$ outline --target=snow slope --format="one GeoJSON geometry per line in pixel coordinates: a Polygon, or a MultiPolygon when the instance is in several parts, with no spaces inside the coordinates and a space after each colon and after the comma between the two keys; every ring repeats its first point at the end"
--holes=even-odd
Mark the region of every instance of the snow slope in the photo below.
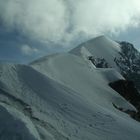
{"type": "Polygon", "coordinates": [[[26,116],[15,109],[7,105],[0,103],[0,139],[3,140],[34,140],[40,140],[39,136],[36,129],[35,129],[33,124],[32,123],[26,116]]]}
{"type": "MultiPolygon", "coordinates": [[[[139,140],[140,136],[140,126],[138,122],[134,120],[128,115],[116,109],[113,105],[126,110],[136,111],[135,107],[129,103],[115,91],[108,86],[109,82],[115,81],[123,78],[118,72],[111,68],[105,69],[98,69],[85,57],[78,56],[68,53],[64,53],[62,54],[56,54],[44,57],[31,63],[30,65],[6,64],[1,63],[0,66],[0,138],[3,140],[24,140],[28,139],[33,140],[96,140],[125,140],[123,139],[132,140],[139,140]]],[[[84,55],[86,56],[89,52],[84,50],[84,55]]]]}
{"type": "Polygon", "coordinates": [[[121,107],[125,110],[129,109],[131,110],[136,109],[125,100],[117,93],[108,86],[108,82],[124,78],[118,73],[112,69],[96,69],[92,64],[88,63],[81,57],[76,56],[71,54],[66,53],[64,54],[56,54],[51,56],[45,57],[32,63],[31,66],[41,73],[59,83],[64,86],[65,86],[69,89],[72,89],[73,93],[69,93],[73,96],[72,97],[69,102],[64,99],[66,101],[65,109],[61,113],[63,117],[67,117],[63,120],[67,119],[66,124],[65,130],[68,135],[68,139],[91,139],[100,140],[104,139],[108,140],[127,139],[139,139],[139,125],[136,121],[132,120],[129,116],[117,110],[113,107],[112,103],[119,107],[121,107]]]}
{"type": "MultiPolygon", "coordinates": [[[[100,99],[101,97],[99,96],[105,96],[109,97],[108,94],[111,95],[112,93],[112,91],[109,86],[108,88],[108,83],[122,78],[122,76],[118,73],[112,69],[108,70],[98,70],[93,67],[84,61],[83,60],[82,58],[69,54],[65,53],[67,54],[58,54],[48,57],[47,57],[42,60],[32,63],[32,66],[40,72],[51,78],[56,81],[76,91],[77,92],[86,99],[89,101],[87,102],[93,102],[94,99],[104,106],[108,103],[103,102],[104,98],[101,101],[100,99]],[[94,94],[94,91],[98,91],[99,92],[98,94],[94,94]],[[101,88],[100,84],[104,86],[101,88]],[[104,92],[104,91],[109,91],[105,93],[104,92]],[[110,73],[112,73],[111,77],[110,74],[110,73]]],[[[109,105],[108,105],[109,107],[111,106],[109,105]]]]}
{"type": "Polygon", "coordinates": [[[114,58],[119,58],[120,56],[119,52],[121,52],[121,49],[120,44],[119,44],[114,41],[113,41],[107,37],[103,36],[99,36],[99,37],[92,39],[84,43],[83,43],[77,47],[70,51],[70,53],[80,56],[85,56],[85,54],[87,54],[86,57],[93,56],[96,58],[105,58],[105,59],[111,67],[116,68],[118,70],[119,70],[115,62],[114,63],[114,58]],[[89,52],[89,54],[86,53],[89,52]]]}
{"type": "Polygon", "coordinates": [[[140,53],[133,45],[133,44],[126,42],[116,42],[112,40],[107,37],[103,36],[99,36],[99,37],[92,39],[86,42],[71,50],[70,53],[77,55],[84,58],[86,62],[89,58],[91,61],[91,63],[94,63],[96,67],[101,68],[113,68],[123,75],[127,80],[133,80],[136,86],[139,90],[140,92],[140,53]]]}

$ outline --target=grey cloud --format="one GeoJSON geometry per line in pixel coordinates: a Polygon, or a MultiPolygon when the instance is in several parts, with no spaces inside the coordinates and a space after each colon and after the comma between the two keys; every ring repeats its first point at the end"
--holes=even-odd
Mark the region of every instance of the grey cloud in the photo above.
{"type": "Polygon", "coordinates": [[[99,34],[102,34],[107,32],[111,34],[116,34],[126,30],[129,27],[139,27],[140,18],[139,20],[140,12],[140,0],[113,0],[115,1],[109,0],[70,0],[64,1],[66,0],[22,0],[24,1],[18,0],[0,0],[0,18],[7,28],[12,29],[18,29],[21,33],[30,38],[45,42],[46,41],[52,41],[61,44],[62,42],[66,43],[74,40],[78,36],[82,34],[88,37],[95,36],[99,34]]]}

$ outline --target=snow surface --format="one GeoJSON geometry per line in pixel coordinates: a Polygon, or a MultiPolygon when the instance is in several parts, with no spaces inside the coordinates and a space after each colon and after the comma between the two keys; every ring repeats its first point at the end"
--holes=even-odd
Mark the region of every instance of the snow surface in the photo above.
{"type": "Polygon", "coordinates": [[[109,82],[115,81],[123,78],[120,74],[113,69],[98,69],[85,57],[89,54],[88,50],[82,49],[84,56],[77,56],[70,53],[56,54],[44,57],[28,65],[0,64],[0,136],[5,140],[11,140],[12,136],[14,140],[20,140],[16,137],[17,131],[21,140],[37,140],[102,140],[139,140],[140,136],[140,124],[128,115],[114,108],[113,104],[126,110],[131,110],[136,111],[135,107],[129,103],[115,91],[108,86],[109,82]],[[10,132],[12,135],[9,139],[7,134],[10,132]],[[19,131],[16,126],[21,126],[19,131]]]}
{"type": "Polygon", "coordinates": [[[114,58],[119,58],[120,56],[119,52],[121,52],[121,49],[120,44],[119,44],[114,41],[113,41],[107,37],[103,36],[99,36],[99,37],[92,39],[84,43],[83,43],[77,47],[70,51],[70,53],[72,53],[76,55],[83,56],[88,53],[87,52],[88,50],[89,54],[86,56],[94,56],[96,58],[105,58],[105,59],[109,64],[111,66],[114,68],[118,69],[118,68],[115,62],[114,63],[114,58]],[[84,52],[83,50],[84,48],[84,52]]]}
{"type": "Polygon", "coordinates": [[[25,115],[13,108],[7,105],[3,104],[0,103],[0,140],[31,140],[40,140],[40,138],[37,132],[37,131],[32,123],[25,115]]]}

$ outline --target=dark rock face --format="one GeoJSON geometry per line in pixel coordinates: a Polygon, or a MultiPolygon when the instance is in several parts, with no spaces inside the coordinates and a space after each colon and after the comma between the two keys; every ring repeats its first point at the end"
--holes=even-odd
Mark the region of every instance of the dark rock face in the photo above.
{"type": "MultiPolygon", "coordinates": [[[[109,84],[112,88],[125,98],[127,100],[135,106],[136,106],[139,104],[140,100],[140,95],[133,82],[132,81],[124,80],[120,80],[115,82],[109,83],[109,84]]],[[[139,107],[135,107],[137,108],[139,107]]]]}
{"type": "Polygon", "coordinates": [[[122,75],[128,80],[133,80],[133,82],[134,82],[136,86],[139,90],[140,92],[140,52],[136,49],[134,48],[133,44],[126,42],[119,42],[119,43],[121,47],[120,57],[119,59],[115,58],[114,61],[120,69],[122,75]]]}
{"type": "Polygon", "coordinates": [[[124,80],[119,80],[111,83],[109,83],[109,86],[119,93],[122,96],[128,101],[132,104],[137,108],[138,112],[136,112],[129,110],[123,110],[123,108],[121,108],[117,107],[114,103],[113,106],[119,110],[124,112],[128,114],[134,119],[138,121],[140,121],[140,95],[138,91],[135,86],[135,85],[132,81],[124,80]]]}
{"type": "Polygon", "coordinates": [[[89,60],[98,68],[111,68],[111,66],[109,66],[109,65],[105,59],[103,58],[94,58],[93,56],[89,56],[91,57],[88,57],[88,61],[89,60]]]}

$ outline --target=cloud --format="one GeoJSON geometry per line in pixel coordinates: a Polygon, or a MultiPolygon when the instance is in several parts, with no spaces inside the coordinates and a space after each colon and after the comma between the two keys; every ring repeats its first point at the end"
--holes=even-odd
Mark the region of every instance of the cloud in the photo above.
{"type": "Polygon", "coordinates": [[[17,0],[0,0],[0,19],[7,28],[11,29],[15,29],[19,31],[24,35],[30,38],[41,41],[52,41],[59,44],[68,42],[73,41],[79,37],[77,36],[88,37],[95,36],[99,34],[109,33],[112,34],[116,34],[120,32],[124,31],[129,27],[135,27],[139,26],[140,21],[139,16],[140,18],[140,1],[138,0],[106,0],[66,0],[68,1],[62,0],[23,0],[25,1],[17,0]]]}
{"type": "Polygon", "coordinates": [[[139,23],[139,19],[137,19],[140,15],[140,10],[139,8],[140,4],[139,0],[128,1],[126,0],[113,0],[115,1],[109,0],[104,0],[106,1],[98,0],[85,0],[87,1],[79,2],[78,7],[75,12],[74,17],[74,25],[76,26],[77,30],[82,31],[82,30],[87,33],[90,34],[94,33],[93,32],[98,34],[99,33],[109,32],[114,33],[127,29],[127,27],[132,26],[137,26],[139,23]]]}
{"type": "Polygon", "coordinates": [[[23,0],[25,1],[17,0],[10,0],[12,1],[6,0],[4,0],[0,2],[0,13],[1,18],[4,22],[9,28],[16,28],[21,31],[21,32],[27,36],[37,39],[54,41],[55,40],[57,41],[61,39],[61,38],[65,32],[66,25],[65,14],[65,7],[61,1],[57,0],[50,0],[52,1],[46,0],[23,0]]]}
{"type": "Polygon", "coordinates": [[[40,51],[36,48],[28,46],[30,45],[25,44],[20,47],[21,51],[24,55],[26,55],[30,56],[34,54],[38,54],[39,52],[40,51]]]}

